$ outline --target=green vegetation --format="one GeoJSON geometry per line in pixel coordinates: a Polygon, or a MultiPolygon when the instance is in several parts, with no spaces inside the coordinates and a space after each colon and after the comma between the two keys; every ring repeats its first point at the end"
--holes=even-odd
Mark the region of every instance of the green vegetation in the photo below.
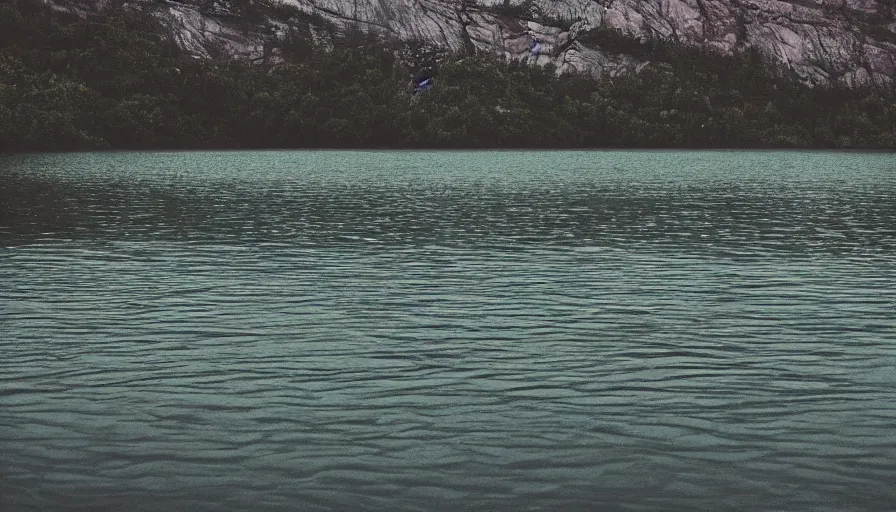
{"type": "MultiPolygon", "coordinates": [[[[891,88],[808,88],[776,72],[753,53],[730,58],[662,42],[641,43],[611,31],[594,31],[581,37],[604,48],[636,55],[653,62],[638,74],[598,80],[575,74],[556,76],[552,67],[536,68],[483,55],[441,55],[435,89],[418,98],[411,96],[410,77],[420,66],[400,57],[408,50],[359,32],[341,34],[325,47],[315,41],[309,28],[292,30],[279,46],[286,63],[272,64],[191,58],[180,51],[148,13],[119,7],[83,19],[53,11],[35,0],[0,1],[0,151],[158,148],[371,147],[409,148],[424,147],[733,147],[896,148],[896,92],[891,88]]],[[[302,19],[301,15],[282,8],[280,18],[302,19]]]]}

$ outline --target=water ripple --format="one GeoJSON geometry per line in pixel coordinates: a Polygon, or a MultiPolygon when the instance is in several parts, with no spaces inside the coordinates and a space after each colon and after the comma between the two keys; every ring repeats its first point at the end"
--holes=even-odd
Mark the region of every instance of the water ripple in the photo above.
{"type": "Polygon", "coordinates": [[[0,329],[0,510],[52,510],[884,510],[896,503],[891,481],[896,469],[896,171],[890,155],[820,153],[658,152],[434,153],[243,152],[25,155],[0,157],[0,329]]]}

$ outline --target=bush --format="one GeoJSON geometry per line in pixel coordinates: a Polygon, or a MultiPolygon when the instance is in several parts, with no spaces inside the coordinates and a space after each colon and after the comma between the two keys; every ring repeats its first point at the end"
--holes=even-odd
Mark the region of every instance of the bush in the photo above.
{"type": "Polygon", "coordinates": [[[83,19],[50,10],[37,0],[0,2],[0,150],[172,148],[433,147],[731,147],[896,148],[896,93],[891,86],[852,90],[839,87],[809,88],[782,76],[753,52],[731,57],[661,41],[641,41],[604,28],[582,35],[589,43],[652,61],[641,73],[599,80],[573,73],[556,76],[552,68],[531,67],[484,54],[452,55],[398,42],[382,41],[377,35],[353,29],[332,35],[324,47],[313,35],[321,21],[281,8],[281,15],[298,24],[277,44],[285,62],[276,65],[198,60],[179,51],[150,14],[118,7],[83,19]],[[435,74],[435,88],[419,97],[412,96],[410,79],[423,67],[435,74]]]}

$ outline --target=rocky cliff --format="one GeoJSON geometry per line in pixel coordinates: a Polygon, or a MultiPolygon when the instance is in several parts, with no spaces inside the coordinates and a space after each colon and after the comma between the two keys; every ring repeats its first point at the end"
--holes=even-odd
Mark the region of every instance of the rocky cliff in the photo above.
{"type": "MultiPolygon", "coordinates": [[[[703,46],[725,54],[753,48],[809,84],[836,82],[852,85],[891,82],[896,76],[896,0],[261,0],[155,0],[151,5],[182,47],[200,57],[214,54],[252,59],[276,58],[276,40],[283,39],[291,26],[300,25],[340,29],[352,25],[390,37],[448,50],[480,49],[541,65],[552,62],[560,72],[574,69],[599,75],[635,71],[645,63],[628,54],[609,51],[587,35],[608,28],[634,40],[664,39],[687,45],[703,46]],[[542,52],[536,56],[529,52],[533,39],[541,42],[542,52]]],[[[69,0],[54,0],[71,8],[69,0]]]]}

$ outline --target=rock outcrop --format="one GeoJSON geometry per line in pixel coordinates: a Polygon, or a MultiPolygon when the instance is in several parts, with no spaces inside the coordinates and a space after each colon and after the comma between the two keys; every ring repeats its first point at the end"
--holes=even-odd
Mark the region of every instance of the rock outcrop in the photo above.
{"type": "Polygon", "coordinates": [[[285,34],[291,24],[316,20],[321,24],[339,28],[354,25],[390,37],[449,50],[479,49],[540,65],[553,63],[560,72],[574,69],[598,75],[636,71],[645,63],[627,54],[609,51],[580,37],[595,30],[611,28],[636,40],[663,39],[689,45],[706,47],[725,54],[753,48],[809,84],[837,82],[852,86],[893,81],[896,75],[896,2],[892,0],[268,0],[267,7],[292,12],[297,16],[267,16],[248,24],[238,13],[237,4],[267,0],[199,0],[195,3],[155,0],[156,14],[170,27],[179,45],[201,58],[217,53],[251,59],[277,58],[271,43],[285,34]],[[539,40],[543,49],[537,57],[529,52],[533,40],[539,40]]]}

